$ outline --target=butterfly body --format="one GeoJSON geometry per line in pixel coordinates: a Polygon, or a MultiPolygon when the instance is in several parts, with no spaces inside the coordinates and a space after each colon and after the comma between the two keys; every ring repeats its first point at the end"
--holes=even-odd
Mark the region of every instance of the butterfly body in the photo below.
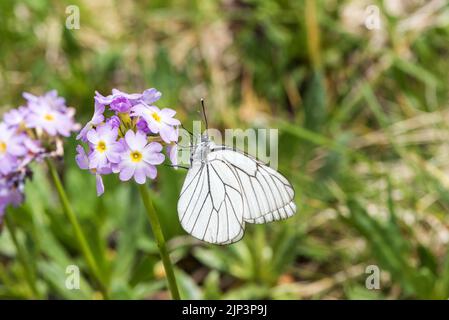
{"type": "Polygon", "coordinates": [[[200,142],[192,147],[192,149],[190,159],[190,165],[193,166],[195,162],[195,164],[205,163],[207,160],[208,155],[215,147],[216,146],[214,142],[210,140],[208,136],[204,135],[203,134],[200,138],[200,142]]]}
{"type": "Polygon", "coordinates": [[[264,223],[288,218],[296,212],[296,206],[293,201],[294,191],[288,180],[279,173],[256,159],[239,151],[223,145],[217,145],[206,136],[202,135],[198,144],[192,146],[190,161],[191,165],[182,188],[178,204],[178,214],[182,227],[194,237],[207,242],[217,244],[229,244],[240,240],[244,233],[245,223],[264,223]]]}

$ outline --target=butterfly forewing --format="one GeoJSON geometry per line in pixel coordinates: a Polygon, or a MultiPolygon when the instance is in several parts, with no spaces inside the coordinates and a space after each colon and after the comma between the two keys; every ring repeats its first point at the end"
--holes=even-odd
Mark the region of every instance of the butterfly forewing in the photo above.
{"type": "Polygon", "coordinates": [[[207,242],[219,244],[228,244],[239,240],[243,235],[244,224],[243,219],[243,199],[240,193],[240,187],[237,176],[233,169],[225,166],[220,161],[208,161],[205,163],[194,163],[187,176],[183,186],[178,204],[178,212],[180,221],[183,228],[194,237],[207,242]]]}

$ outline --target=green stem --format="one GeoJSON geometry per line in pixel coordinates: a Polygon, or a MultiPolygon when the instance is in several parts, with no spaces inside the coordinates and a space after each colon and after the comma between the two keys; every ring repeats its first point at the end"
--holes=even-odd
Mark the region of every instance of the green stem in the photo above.
{"type": "Polygon", "coordinates": [[[81,228],[78,220],[76,215],[73,210],[69,202],[68,198],[61,181],[58,173],[54,165],[51,160],[47,159],[46,161],[49,169],[49,171],[55,186],[65,214],[72,226],[80,249],[91,271],[96,278],[98,282],[101,291],[105,299],[107,298],[107,290],[104,285],[104,282],[100,270],[92,252],[89,246],[85,236],[81,228]]]}
{"type": "Polygon", "coordinates": [[[16,248],[18,258],[23,266],[25,274],[26,279],[28,283],[34,298],[39,298],[39,293],[36,286],[36,281],[35,274],[31,267],[29,261],[26,257],[27,257],[26,252],[19,241],[18,241],[16,233],[16,229],[13,221],[9,214],[5,214],[5,222],[10,233],[13,242],[16,248]]]}
{"type": "Polygon", "coordinates": [[[150,223],[155,238],[158,246],[161,258],[163,263],[168,284],[173,300],[180,300],[180,297],[173,269],[172,263],[171,263],[166,244],[157,213],[150,198],[149,193],[145,185],[139,185],[139,189],[150,223]]]}

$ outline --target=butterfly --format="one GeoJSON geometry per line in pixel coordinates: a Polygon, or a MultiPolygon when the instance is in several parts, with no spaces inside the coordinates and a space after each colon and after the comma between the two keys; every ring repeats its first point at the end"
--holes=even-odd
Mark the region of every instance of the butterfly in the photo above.
{"type": "MultiPolygon", "coordinates": [[[[243,236],[246,223],[252,223],[259,224],[288,218],[295,214],[296,208],[294,201],[294,189],[287,179],[281,174],[250,155],[224,145],[217,145],[206,135],[202,135],[197,143],[191,146],[190,161],[190,166],[182,188],[177,207],[180,222],[184,230],[196,238],[210,243],[224,245],[239,241],[243,236]]],[[[203,100],[201,99],[205,121],[207,126],[203,100]]]]}

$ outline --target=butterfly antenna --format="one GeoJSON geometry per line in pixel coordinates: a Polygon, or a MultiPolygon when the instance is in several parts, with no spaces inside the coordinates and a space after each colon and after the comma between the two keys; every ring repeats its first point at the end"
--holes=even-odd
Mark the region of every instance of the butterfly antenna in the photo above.
{"type": "Polygon", "coordinates": [[[187,170],[191,169],[190,168],[185,166],[179,165],[175,165],[165,164],[165,166],[173,168],[179,168],[187,170]]]}
{"type": "Polygon", "coordinates": [[[204,98],[201,98],[201,103],[203,115],[205,123],[206,131],[208,128],[208,123],[206,114],[205,109],[204,98]]]}
{"type": "Polygon", "coordinates": [[[183,129],[188,132],[192,137],[193,135],[193,133],[189,130],[185,128],[183,124],[181,124],[182,129],[183,129]]]}
{"type": "Polygon", "coordinates": [[[189,130],[185,128],[183,124],[181,124],[181,127],[189,133],[190,143],[189,149],[190,148],[193,146],[193,137],[194,137],[193,133],[189,130]]]}

